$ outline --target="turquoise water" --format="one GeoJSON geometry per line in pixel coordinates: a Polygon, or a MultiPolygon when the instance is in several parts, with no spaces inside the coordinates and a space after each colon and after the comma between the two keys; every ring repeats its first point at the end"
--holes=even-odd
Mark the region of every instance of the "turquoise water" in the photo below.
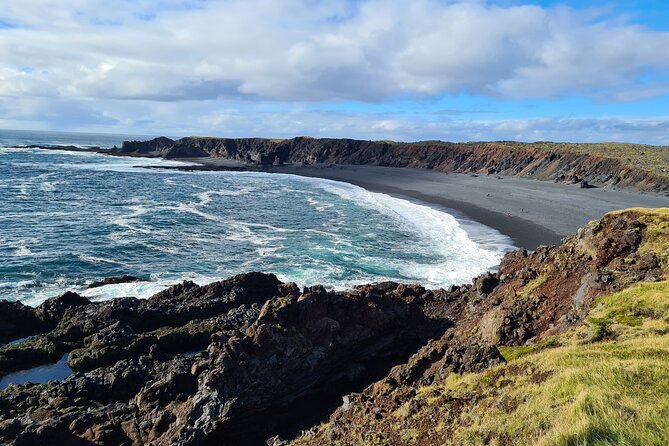
{"type": "Polygon", "coordinates": [[[21,145],[50,143],[110,147],[125,138],[117,136],[10,132],[0,131],[0,186],[0,297],[35,305],[70,288],[97,300],[126,295],[145,297],[177,281],[189,279],[201,284],[247,271],[275,272],[280,279],[294,281],[301,285],[323,284],[337,289],[386,279],[423,284],[431,288],[469,281],[472,277],[495,267],[510,244],[508,239],[488,228],[454,218],[446,212],[338,182],[289,175],[233,172],[188,172],[143,168],[181,163],[150,159],[110,157],[98,154],[30,149],[21,145]],[[137,275],[150,280],[144,283],[114,285],[90,290],[82,289],[91,280],[124,274],[137,275]]]}

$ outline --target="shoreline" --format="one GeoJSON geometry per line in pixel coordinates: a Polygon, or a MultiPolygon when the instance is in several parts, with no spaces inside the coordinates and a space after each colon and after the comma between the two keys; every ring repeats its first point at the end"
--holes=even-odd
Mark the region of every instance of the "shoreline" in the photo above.
{"type": "MultiPolygon", "coordinates": [[[[520,217],[490,210],[472,203],[449,198],[444,196],[389,184],[376,178],[371,178],[367,175],[359,180],[341,171],[330,173],[330,169],[326,170],[321,168],[299,167],[287,169],[282,168],[265,170],[262,172],[288,174],[340,181],[360,187],[371,192],[380,193],[413,202],[426,205],[447,213],[459,220],[467,220],[494,230],[509,238],[515,247],[532,250],[541,245],[554,245],[559,244],[563,236],[545,227],[520,217]]],[[[342,166],[342,171],[351,167],[364,167],[362,166],[342,166]]]]}
{"type": "Polygon", "coordinates": [[[170,168],[179,170],[232,171],[253,171],[290,174],[341,181],[361,187],[372,192],[384,193],[395,197],[424,203],[496,230],[510,238],[517,247],[533,250],[542,245],[558,245],[565,236],[572,234],[592,220],[599,219],[608,212],[633,207],[669,207],[669,198],[659,194],[631,190],[596,188],[583,189],[577,186],[522,178],[456,173],[447,173],[424,169],[386,167],[362,165],[334,165],[280,166],[268,168],[257,168],[234,160],[202,158],[183,158],[179,160],[197,165],[170,168]]]}

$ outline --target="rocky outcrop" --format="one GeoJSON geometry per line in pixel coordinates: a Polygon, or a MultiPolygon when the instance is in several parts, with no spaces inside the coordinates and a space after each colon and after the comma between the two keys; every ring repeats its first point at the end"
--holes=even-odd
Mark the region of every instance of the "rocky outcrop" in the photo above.
{"type": "MultiPolygon", "coordinates": [[[[361,286],[345,292],[328,291],[320,286],[301,289],[270,274],[250,273],[201,287],[187,280],[147,299],[123,298],[105,302],[90,302],[70,292],[32,311],[19,308],[23,317],[38,320],[43,331],[29,339],[0,348],[1,367],[24,366],[69,353],[69,364],[76,372],[65,380],[41,385],[13,385],[0,394],[0,442],[18,445],[53,443],[70,444],[219,444],[228,445],[280,443],[330,417],[329,423],[305,432],[295,440],[297,444],[353,444],[357,434],[374,426],[382,444],[401,444],[401,438],[384,436],[386,423],[395,423],[399,416],[410,418],[420,388],[447,380],[449,375],[481,371],[505,361],[499,350],[503,347],[535,345],[582,322],[594,298],[620,290],[636,282],[657,280],[669,273],[669,211],[630,211],[611,214],[565,239],[561,246],[507,254],[498,273],[480,276],[467,285],[444,290],[426,290],[422,286],[388,283],[361,286]]],[[[7,324],[6,332],[15,337],[20,324],[7,324]]],[[[466,410],[452,402],[445,410],[466,410]]]]}
{"type": "Polygon", "coordinates": [[[69,362],[73,369],[89,372],[75,374],[62,382],[36,386],[12,386],[0,396],[0,439],[18,444],[37,444],[56,439],[70,445],[85,440],[99,444],[156,443],[167,444],[260,444],[273,433],[293,434],[298,427],[308,427],[334,407],[343,395],[385,375],[392,365],[403,361],[428,340],[438,336],[452,323],[446,316],[448,304],[438,311],[431,310],[444,292],[431,293],[421,288],[392,283],[359,288],[349,293],[327,292],[322,286],[300,290],[293,284],[280,284],[274,276],[254,273],[201,287],[187,281],[143,301],[130,298],[92,304],[69,311],[47,338],[71,347],[69,362]]]}
{"type": "Polygon", "coordinates": [[[147,280],[145,279],[127,275],[121,275],[123,276],[110,277],[95,281],[92,282],[86,287],[90,289],[96,288],[108,285],[117,284],[129,283],[142,282],[147,280]]]}
{"type": "Polygon", "coordinates": [[[669,177],[641,167],[626,158],[602,156],[555,146],[545,147],[531,144],[491,143],[452,143],[436,141],[406,143],[365,141],[348,139],[320,139],[301,137],[285,140],[274,140],[255,138],[241,138],[237,139],[192,137],[174,140],[163,137],[148,141],[126,141],[116,154],[151,156],[168,158],[201,157],[225,158],[263,167],[286,165],[339,164],[423,168],[446,172],[455,172],[504,175],[576,184],[584,188],[596,186],[614,187],[626,187],[669,193],[669,177]]]}

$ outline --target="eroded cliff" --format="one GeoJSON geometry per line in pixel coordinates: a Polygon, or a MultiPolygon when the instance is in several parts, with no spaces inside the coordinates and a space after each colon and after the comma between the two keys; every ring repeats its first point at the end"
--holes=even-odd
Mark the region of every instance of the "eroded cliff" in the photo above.
{"type": "Polygon", "coordinates": [[[480,143],[452,143],[435,141],[407,143],[369,141],[346,139],[321,139],[302,137],[284,140],[253,138],[236,139],[191,137],[174,140],[163,137],[148,141],[128,141],[118,150],[117,154],[156,156],[168,158],[212,157],[229,159],[264,167],[286,165],[339,164],[423,168],[446,172],[494,174],[568,183],[578,183],[584,186],[627,187],[669,194],[669,149],[665,147],[639,146],[612,144],[609,151],[604,144],[593,145],[590,151],[588,145],[550,144],[527,144],[500,142],[480,143]]]}

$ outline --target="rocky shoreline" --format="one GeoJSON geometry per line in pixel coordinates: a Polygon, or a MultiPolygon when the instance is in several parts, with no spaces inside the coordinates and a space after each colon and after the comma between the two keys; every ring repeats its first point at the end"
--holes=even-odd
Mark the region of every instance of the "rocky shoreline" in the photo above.
{"type": "MultiPolygon", "coordinates": [[[[591,224],[557,246],[510,253],[503,260],[499,272],[475,278],[471,284],[444,290],[427,290],[420,286],[389,283],[367,285],[343,292],[328,292],[321,286],[299,289],[295,284],[279,282],[272,274],[251,273],[203,286],[184,281],[144,301],[131,297],[96,303],[71,292],[32,308],[16,302],[0,301],[0,335],[6,342],[0,349],[0,374],[56,362],[65,354],[74,373],[66,379],[45,384],[11,385],[0,393],[0,442],[10,444],[281,444],[293,438],[299,444],[354,444],[356,422],[391,420],[393,411],[411,400],[421,386],[438,383],[455,374],[480,371],[505,362],[502,348],[538,344],[575,326],[591,324],[586,317],[595,299],[638,283],[659,281],[668,274],[667,230],[669,219],[667,210],[634,210],[611,214],[591,224]],[[312,429],[330,416],[330,422],[312,429]]],[[[387,444],[405,444],[389,431],[378,431],[387,444]]],[[[422,444],[432,444],[449,433],[433,431],[422,444]]]]}

